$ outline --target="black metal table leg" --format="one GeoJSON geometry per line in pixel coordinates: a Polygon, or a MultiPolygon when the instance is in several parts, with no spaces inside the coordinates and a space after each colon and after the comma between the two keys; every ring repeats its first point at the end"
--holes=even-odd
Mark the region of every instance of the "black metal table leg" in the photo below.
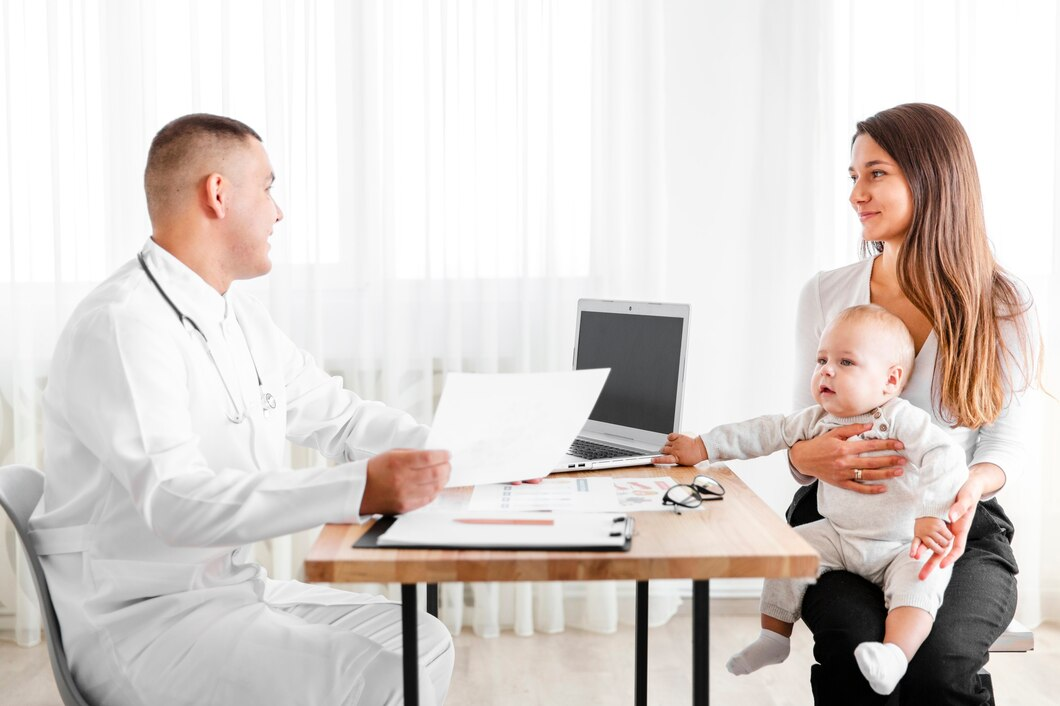
{"type": "Polygon", "coordinates": [[[648,581],[636,581],[635,661],[635,706],[647,706],[647,684],[648,636],[648,581]]]}
{"type": "Polygon", "coordinates": [[[693,585],[693,659],[692,663],[693,685],[693,706],[707,706],[709,702],[709,580],[694,580],[693,585]]]}
{"type": "Polygon", "coordinates": [[[426,586],[426,609],[429,614],[435,617],[438,617],[438,584],[434,583],[428,583],[426,586]]]}
{"type": "Polygon", "coordinates": [[[417,596],[417,584],[402,584],[401,590],[402,604],[403,648],[404,702],[406,706],[418,706],[418,645],[417,596]]]}

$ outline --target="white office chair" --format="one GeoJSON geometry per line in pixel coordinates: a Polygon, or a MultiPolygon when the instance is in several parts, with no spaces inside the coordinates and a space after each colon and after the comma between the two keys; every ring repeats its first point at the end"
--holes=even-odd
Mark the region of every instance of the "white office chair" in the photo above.
{"type": "Polygon", "coordinates": [[[0,505],[10,518],[24,547],[31,567],[43,617],[46,640],[53,672],[64,706],[90,706],[87,700],[82,696],[71,675],[62,642],[60,629],[42,567],[29,535],[29,519],[43,493],[44,475],[32,467],[11,465],[0,468],[0,505]]]}

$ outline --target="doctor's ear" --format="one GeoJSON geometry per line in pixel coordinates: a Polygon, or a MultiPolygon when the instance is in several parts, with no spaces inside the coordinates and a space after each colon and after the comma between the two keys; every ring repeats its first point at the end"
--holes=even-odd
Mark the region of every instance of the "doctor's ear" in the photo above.
{"type": "Polygon", "coordinates": [[[206,177],[203,189],[203,195],[205,202],[205,206],[217,219],[223,219],[226,214],[228,182],[220,173],[211,173],[206,177]]]}

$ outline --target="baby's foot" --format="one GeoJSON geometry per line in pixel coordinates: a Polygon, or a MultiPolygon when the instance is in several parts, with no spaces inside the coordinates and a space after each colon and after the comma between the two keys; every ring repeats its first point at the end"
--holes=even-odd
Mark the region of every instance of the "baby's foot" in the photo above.
{"type": "Polygon", "coordinates": [[[907,671],[908,661],[905,654],[899,646],[892,643],[864,642],[857,646],[854,652],[855,657],[861,671],[875,692],[882,695],[887,695],[893,692],[898,683],[907,671]]]}
{"type": "Polygon", "coordinates": [[[784,662],[790,653],[790,638],[768,630],[763,629],[758,639],[730,658],[726,666],[728,671],[735,675],[743,675],[751,673],[765,666],[784,662]]]}

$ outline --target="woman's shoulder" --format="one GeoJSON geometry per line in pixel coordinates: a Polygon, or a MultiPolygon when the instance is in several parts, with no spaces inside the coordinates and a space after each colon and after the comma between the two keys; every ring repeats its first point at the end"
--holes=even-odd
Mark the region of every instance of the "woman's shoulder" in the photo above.
{"type": "Polygon", "coordinates": [[[826,322],[841,310],[850,306],[870,303],[869,283],[873,258],[868,258],[839,268],[821,271],[812,277],[804,286],[802,293],[803,306],[810,306],[812,301],[814,310],[818,310],[826,322]]]}

